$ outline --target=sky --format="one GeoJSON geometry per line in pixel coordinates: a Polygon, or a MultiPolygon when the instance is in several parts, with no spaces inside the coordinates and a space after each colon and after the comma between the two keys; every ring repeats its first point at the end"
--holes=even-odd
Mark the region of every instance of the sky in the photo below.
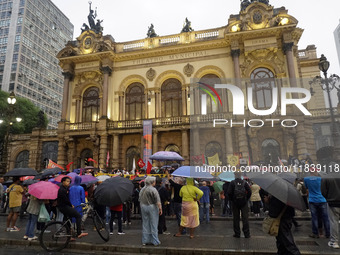
{"type": "MultiPolygon", "coordinates": [[[[167,1],[163,0],[127,0],[123,1],[119,0],[92,0],[92,9],[97,8],[97,19],[103,20],[104,34],[111,34],[116,42],[123,42],[141,39],[145,38],[149,25],[153,23],[156,33],[162,36],[180,33],[185,19],[187,16],[194,30],[202,30],[226,26],[230,15],[239,13],[240,9],[240,0],[171,0],[167,1]]],[[[324,54],[330,62],[329,74],[335,73],[340,75],[339,61],[337,55],[333,32],[339,24],[340,16],[340,0],[329,0],[325,1],[315,0],[270,0],[269,3],[276,8],[283,6],[287,9],[289,14],[296,18],[299,22],[298,27],[305,30],[298,44],[299,49],[304,49],[309,45],[314,44],[317,48],[318,57],[324,54]]],[[[83,23],[87,23],[87,16],[89,12],[89,7],[88,0],[51,0],[70,20],[74,27],[74,38],[78,37],[81,31],[80,29],[83,23]]]]}

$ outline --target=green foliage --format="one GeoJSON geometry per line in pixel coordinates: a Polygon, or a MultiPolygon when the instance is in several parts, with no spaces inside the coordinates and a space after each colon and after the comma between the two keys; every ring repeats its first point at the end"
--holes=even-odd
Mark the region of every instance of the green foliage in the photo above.
{"type": "MultiPolygon", "coordinates": [[[[11,108],[7,101],[8,96],[9,98],[9,93],[0,90],[0,119],[4,120],[0,125],[0,139],[4,137],[8,128],[10,120],[10,116],[12,115],[12,122],[17,117],[23,118],[21,122],[14,121],[13,125],[11,126],[10,131],[13,134],[32,133],[33,128],[37,127],[39,121],[39,117],[38,112],[39,114],[40,109],[33,104],[32,102],[27,99],[18,97],[16,95],[16,101],[15,105],[11,108]]],[[[47,128],[48,121],[46,116],[44,113],[44,122],[42,126],[43,128],[47,128]]]]}

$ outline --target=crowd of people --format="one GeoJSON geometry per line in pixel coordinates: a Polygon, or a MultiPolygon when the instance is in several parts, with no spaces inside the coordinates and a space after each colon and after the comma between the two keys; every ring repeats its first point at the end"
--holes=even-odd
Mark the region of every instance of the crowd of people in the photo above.
{"type": "MultiPolygon", "coordinates": [[[[203,222],[209,224],[210,218],[214,213],[214,201],[218,198],[221,202],[221,216],[228,217],[233,217],[233,224],[234,238],[240,238],[242,233],[245,238],[250,238],[249,216],[250,212],[256,217],[267,215],[274,218],[281,216],[279,231],[276,238],[278,254],[300,254],[291,231],[292,224],[300,226],[294,219],[295,211],[293,207],[288,206],[272,195],[263,190],[260,186],[248,179],[243,179],[241,173],[235,172],[235,180],[223,184],[222,191],[216,192],[211,181],[178,177],[173,178],[168,171],[165,171],[167,177],[162,179],[158,177],[148,176],[143,180],[134,182],[134,190],[129,199],[120,205],[109,207],[96,205],[96,209],[106,222],[112,236],[116,224],[115,220],[117,217],[117,235],[124,235],[123,224],[131,224],[131,214],[140,214],[142,221],[142,245],[150,244],[157,246],[161,244],[158,236],[162,234],[170,234],[167,228],[165,215],[175,217],[177,221],[178,230],[173,237],[179,237],[188,233],[192,240],[195,236],[195,229],[203,222]],[[242,220],[242,232],[239,226],[242,220]]],[[[93,198],[93,193],[96,186],[101,184],[80,185],[80,177],[76,176],[73,184],[70,188],[71,179],[65,176],[61,181],[57,200],[40,200],[32,196],[29,197],[28,206],[21,207],[27,198],[27,187],[23,186],[19,178],[13,178],[13,183],[9,186],[1,185],[5,181],[0,177],[1,210],[8,204],[7,232],[20,231],[16,224],[20,211],[24,210],[28,216],[28,221],[25,232],[24,239],[31,240],[37,239],[35,233],[39,233],[44,226],[45,222],[38,222],[38,217],[41,205],[44,204],[48,212],[58,218],[58,211],[72,218],[77,227],[77,237],[81,238],[87,235],[82,229],[81,222],[82,211],[79,205],[93,198]],[[4,193],[10,199],[7,204],[4,193]]],[[[338,240],[339,236],[338,224],[340,217],[340,178],[321,178],[316,171],[309,176],[295,181],[295,186],[302,196],[311,214],[311,238],[319,238],[323,236],[330,239],[328,245],[333,248],[339,248],[338,240]]]]}

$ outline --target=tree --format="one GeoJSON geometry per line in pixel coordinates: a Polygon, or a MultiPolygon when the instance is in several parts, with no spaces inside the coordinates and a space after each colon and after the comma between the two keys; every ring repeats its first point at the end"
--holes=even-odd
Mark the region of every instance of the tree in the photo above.
{"type": "MultiPolygon", "coordinates": [[[[17,100],[13,107],[13,118],[19,117],[22,118],[22,122],[14,122],[9,131],[13,134],[17,134],[30,133],[32,132],[33,128],[37,127],[42,128],[46,128],[48,123],[47,116],[44,114],[42,119],[42,116],[39,108],[35,106],[32,102],[27,99],[19,97],[16,97],[17,100]]],[[[0,118],[3,122],[0,126],[0,139],[3,140],[6,134],[9,123],[9,106],[7,102],[7,98],[9,97],[9,93],[0,90],[0,118]]]]}

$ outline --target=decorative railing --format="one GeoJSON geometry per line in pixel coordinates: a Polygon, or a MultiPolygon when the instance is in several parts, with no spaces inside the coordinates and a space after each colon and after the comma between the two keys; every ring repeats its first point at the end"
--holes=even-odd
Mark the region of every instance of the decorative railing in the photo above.
{"type": "Polygon", "coordinates": [[[180,40],[180,36],[172,36],[174,37],[169,37],[161,38],[159,41],[161,45],[164,44],[178,43],[180,40]]]}
{"type": "Polygon", "coordinates": [[[125,51],[137,49],[142,48],[144,48],[145,44],[145,42],[143,41],[139,41],[137,42],[133,42],[124,44],[123,46],[123,50],[125,51]]]}
{"type": "Polygon", "coordinates": [[[86,122],[82,123],[71,123],[67,125],[66,129],[73,130],[78,130],[76,131],[83,130],[89,130],[93,128],[95,128],[97,122],[86,122]]]}
{"type": "Polygon", "coordinates": [[[46,130],[42,131],[41,135],[44,136],[57,136],[57,130],[55,129],[53,130],[46,130]]]}
{"type": "MultiPolygon", "coordinates": [[[[312,117],[317,117],[330,116],[331,113],[330,108],[323,108],[321,109],[315,109],[309,110],[312,115],[312,117]]],[[[335,116],[336,115],[340,114],[337,108],[333,108],[333,112],[335,116]]]]}
{"type": "Polygon", "coordinates": [[[31,135],[29,134],[18,134],[16,135],[12,135],[12,139],[13,141],[18,140],[29,140],[31,139],[31,135]]]}
{"type": "Polygon", "coordinates": [[[199,32],[195,34],[195,39],[200,39],[198,40],[204,39],[208,39],[216,37],[220,36],[219,35],[219,30],[214,30],[210,31],[207,31],[199,33],[199,32]]]}

